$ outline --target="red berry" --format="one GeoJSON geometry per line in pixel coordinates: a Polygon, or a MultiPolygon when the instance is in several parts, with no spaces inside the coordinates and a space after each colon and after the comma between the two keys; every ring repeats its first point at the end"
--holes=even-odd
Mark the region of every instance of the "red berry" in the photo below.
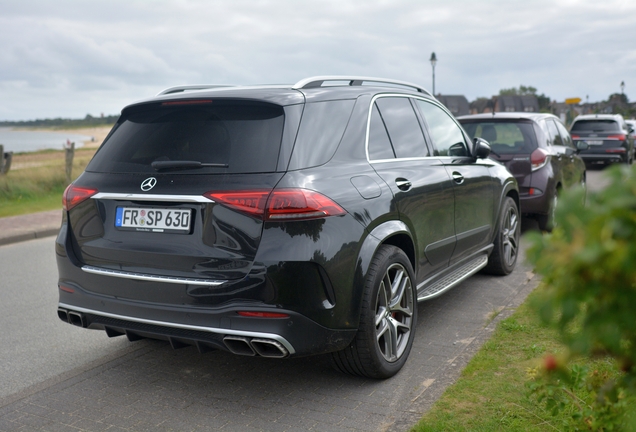
{"type": "Polygon", "coordinates": [[[552,355],[547,355],[544,360],[544,365],[546,370],[551,371],[556,369],[557,367],[557,362],[556,358],[552,355]]]}

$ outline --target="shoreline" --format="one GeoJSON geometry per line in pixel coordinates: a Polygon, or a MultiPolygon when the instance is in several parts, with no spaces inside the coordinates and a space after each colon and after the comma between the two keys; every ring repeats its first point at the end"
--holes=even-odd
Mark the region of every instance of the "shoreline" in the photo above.
{"type": "MultiPolygon", "coordinates": [[[[90,127],[66,129],[46,128],[14,128],[17,130],[39,131],[59,134],[62,141],[64,140],[64,135],[83,135],[93,138],[83,142],[81,146],[76,147],[75,153],[76,157],[86,157],[91,158],[94,153],[104,140],[112,128],[112,126],[100,126],[96,127],[90,127]]],[[[11,167],[11,171],[31,168],[35,168],[48,165],[52,163],[55,164],[63,163],[65,156],[65,152],[63,148],[58,149],[46,149],[34,151],[14,153],[11,167]]]]}
{"type": "MultiPolygon", "coordinates": [[[[39,132],[54,133],[60,135],[83,135],[93,138],[88,140],[82,141],[82,146],[79,148],[96,148],[100,146],[112,128],[112,124],[108,126],[82,127],[76,128],[65,128],[43,127],[11,127],[12,130],[19,131],[39,132]]],[[[21,152],[15,154],[35,153],[41,151],[52,150],[50,149],[31,152],[21,152]]]]}

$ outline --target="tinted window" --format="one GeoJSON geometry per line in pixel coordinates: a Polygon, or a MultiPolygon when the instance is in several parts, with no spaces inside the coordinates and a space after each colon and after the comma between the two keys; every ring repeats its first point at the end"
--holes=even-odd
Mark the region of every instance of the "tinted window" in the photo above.
{"type": "Polygon", "coordinates": [[[531,122],[516,121],[504,122],[499,121],[495,122],[483,121],[485,122],[479,122],[460,120],[465,130],[472,138],[479,137],[484,139],[488,142],[495,153],[500,154],[531,153],[537,146],[535,133],[531,122]]]}
{"type": "Polygon", "coordinates": [[[400,97],[386,97],[377,99],[376,103],[380,115],[386,127],[394,150],[397,158],[402,158],[425,157],[428,153],[422,130],[413,108],[408,98],[400,97]]]}
{"type": "Polygon", "coordinates": [[[442,156],[467,156],[468,153],[463,134],[460,128],[455,122],[447,113],[437,106],[431,103],[418,99],[417,104],[421,110],[428,126],[429,132],[434,144],[437,149],[437,155],[442,156]]]}
{"type": "Polygon", "coordinates": [[[563,141],[563,145],[567,146],[568,147],[574,147],[574,145],[570,135],[566,128],[559,121],[555,121],[555,123],[563,141]]]}
{"type": "Polygon", "coordinates": [[[346,126],[350,117],[355,100],[340,100],[309,103],[305,105],[299,130],[290,164],[290,169],[298,169],[321,165],[327,162],[334,154],[343,135],[346,126]]]}
{"type": "Polygon", "coordinates": [[[215,102],[208,105],[157,107],[129,113],[119,121],[113,133],[98,151],[85,170],[96,172],[155,172],[150,163],[156,161],[198,161],[203,163],[226,164],[227,168],[204,168],[173,171],[192,173],[236,173],[271,172],[276,171],[284,121],[283,107],[261,104],[215,102]]]}
{"type": "Polygon", "coordinates": [[[395,158],[395,154],[392,146],[383,120],[379,113],[377,106],[374,104],[373,106],[369,128],[368,152],[370,160],[378,160],[395,158]]]}
{"type": "Polygon", "coordinates": [[[563,142],[559,133],[556,125],[554,121],[550,119],[549,119],[545,121],[548,131],[550,139],[550,144],[553,145],[557,145],[562,146],[563,142]]]}
{"type": "Polygon", "coordinates": [[[574,122],[572,126],[571,131],[576,131],[580,132],[584,131],[591,132],[619,131],[620,131],[619,125],[616,121],[612,120],[606,120],[594,119],[592,120],[582,120],[574,122]]]}

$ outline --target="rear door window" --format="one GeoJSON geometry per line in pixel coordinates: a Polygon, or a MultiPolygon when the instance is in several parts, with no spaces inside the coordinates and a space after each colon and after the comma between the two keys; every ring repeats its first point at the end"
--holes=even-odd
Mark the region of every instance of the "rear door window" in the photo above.
{"type": "Polygon", "coordinates": [[[550,139],[550,143],[551,145],[560,146],[564,146],[563,141],[559,133],[559,132],[555,123],[552,119],[547,119],[545,122],[547,127],[550,139]]]}
{"type": "Polygon", "coordinates": [[[555,121],[556,126],[559,132],[564,145],[570,148],[574,148],[574,145],[570,135],[566,128],[559,121],[555,121]]]}
{"type": "Polygon", "coordinates": [[[215,101],[206,104],[178,105],[139,107],[124,114],[109,137],[100,148],[85,170],[95,172],[124,173],[157,172],[152,166],[152,162],[192,161],[216,165],[211,167],[176,169],[174,173],[241,173],[276,172],[285,116],[283,108],[275,105],[237,101],[215,101]]]}
{"type": "Polygon", "coordinates": [[[373,160],[391,158],[392,154],[397,158],[412,158],[425,157],[429,155],[421,126],[409,98],[403,97],[382,97],[377,99],[372,108],[373,109],[370,128],[369,145],[369,157],[373,160]],[[387,137],[391,145],[391,152],[387,146],[387,137]],[[384,127],[386,132],[381,131],[384,127]]]}

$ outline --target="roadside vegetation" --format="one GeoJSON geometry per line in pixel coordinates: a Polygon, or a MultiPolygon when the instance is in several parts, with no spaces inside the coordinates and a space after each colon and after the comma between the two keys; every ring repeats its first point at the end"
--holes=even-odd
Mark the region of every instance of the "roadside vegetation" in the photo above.
{"type": "MultiPolygon", "coordinates": [[[[65,151],[49,150],[44,151],[14,154],[11,169],[6,175],[0,176],[0,217],[12,216],[61,208],[62,195],[67,185],[65,170],[65,151]]],[[[81,148],[75,150],[72,173],[72,180],[81,174],[95,152],[94,148],[81,148]]]]}
{"type": "Polygon", "coordinates": [[[55,118],[53,119],[42,119],[22,121],[0,121],[0,127],[40,128],[55,129],[70,129],[105,126],[112,126],[117,120],[119,116],[117,115],[113,115],[94,117],[88,114],[82,119],[55,118]]]}
{"type": "Polygon", "coordinates": [[[556,227],[550,235],[531,233],[527,239],[531,245],[527,256],[542,276],[542,283],[512,315],[499,323],[493,336],[469,363],[459,379],[411,431],[540,431],[555,430],[636,431],[636,323],[633,312],[636,299],[636,170],[618,166],[610,169],[611,183],[602,193],[589,193],[585,201],[583,191],[563,194],[556,217],[556,227]]]}

